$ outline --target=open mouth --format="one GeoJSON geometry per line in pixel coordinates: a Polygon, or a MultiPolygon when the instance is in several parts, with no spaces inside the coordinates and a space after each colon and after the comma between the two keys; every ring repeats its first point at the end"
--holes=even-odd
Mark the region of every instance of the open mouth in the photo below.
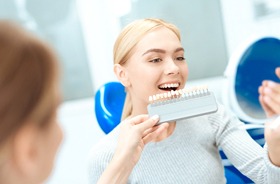
{"type": "Polygon", "coordinates": [[[161,90],[166,91],[172,91],[173,90],[174,91],[178,89],[180,85],[179,83],[172,83],[168,84],[163,84],[157,87],[161,90]]]}
{"type": "Polygon", "coordinates": [[[159,85],[158,88],[163,91],[165,91],[164,93],[162,92],[159,93],[151,96],[149,96],[149,102],[154,102],[160,100],[171,98],[176,97],[174,96],[178,97],[182,92],[183,91],[178,91],[180,86],[180,83],[176,83],[177,82],[173,83],[167,83],[159,85]]]}

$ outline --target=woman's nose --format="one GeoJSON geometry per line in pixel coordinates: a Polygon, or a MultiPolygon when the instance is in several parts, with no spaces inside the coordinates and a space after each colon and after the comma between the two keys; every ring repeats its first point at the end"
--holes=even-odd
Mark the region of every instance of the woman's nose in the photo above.
{"type": "Polygon", "coordinates": [[[175,61],[170,59],[170,61],[169,59],[166,63],[165,70],[165,74],[170,75],[175,74],[179,74],[179,69],[180,71],[179,67],[175,62],[175,61]]]}

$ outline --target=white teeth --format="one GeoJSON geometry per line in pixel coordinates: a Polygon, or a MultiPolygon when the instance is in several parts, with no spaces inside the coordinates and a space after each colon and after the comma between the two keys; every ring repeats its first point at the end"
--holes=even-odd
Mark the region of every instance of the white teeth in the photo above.
{"type": "MultiPolygon", "coordinates": [[[[149,97],[149,102],[152,103],[159,101],[160,101],[177,98],[179,97],[190,98],[197,96],[204,95],[204,94],[208,94],[208,87],[206,86],[199,86],[197,87],[187,88],[176,90],[172,90],[168,91],[165,93],[161,93],[150,96],[149,97]]],[[[179,87],[179,84],[177,83],[173,83],[175,84],[166,84],[161,86],[163,89],[163,86],[166,86],[166,89],[168,86],[172,86],[179,87]]]]}
{"type": "Polygon", "coordinates": [[[157,100],[156,97],[156,95],[153,95],[153,99],[154,101],[157,100]]]}
{"type": "Polygon", "coordinates": [[[165,84],[158,86],[161,88],[170,88],[179,87],[179,83],[172,83],[170,84],[165,84]]]}
{"type": "Polygon", "coordinates": [[[168,91],[168,97],[171,97],[172,96],[170,91],[169,93],[168,91]]]}

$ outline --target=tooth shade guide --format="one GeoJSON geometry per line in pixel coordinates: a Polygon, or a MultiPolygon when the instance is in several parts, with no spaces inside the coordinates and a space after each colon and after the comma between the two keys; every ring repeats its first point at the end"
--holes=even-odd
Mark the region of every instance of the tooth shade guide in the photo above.
{"type": "Polygon", "coordinates": [[[175,101],[179,99],[189,98],[193,98],[209,94],[209,91],[207,86],[199,86],[197,87],[187,88],[176,90],[172,90],[165,93],[156,94],[151,96],[149,96],[149,101],[151,104],[155,104],[160,103],[158,104],[169,103],[175,101]]]}
{"type": "MultiPolygon", "coordinates": [[[[165,122],[173,122],[181,119],[190,118],[194,117],[208,114],[216,112],[218,109],[218,105],[216,101],[215,96],[213,92],[209,91],[207,87],[193,87],[195,88],[181,89],[182,93],[179,92],[179,95],[176,95],[176,92],[172,92],[173,96],[170,91],[168,94],[172,96],[166,98],[153,100],[147,107],[148,113],[151,118],[154,115],[158,115],[160,118],[158,124],[165,122]]],[[[157,95],[152,95],[155,96],[157,95]]]]}

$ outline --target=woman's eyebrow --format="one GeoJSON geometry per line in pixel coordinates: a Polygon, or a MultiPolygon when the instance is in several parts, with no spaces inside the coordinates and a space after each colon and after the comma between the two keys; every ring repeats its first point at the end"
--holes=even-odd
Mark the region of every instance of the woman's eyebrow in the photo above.
{"type": "Polygon", "coordinates": [[[182,47],[178,47],[180,48],[175,49],[175,52],[184,51],[184,48],[182,47]]]}
{"type": "MultiPolygon", "coordinates": [[[[152,52],[161,53],[166,53],[166,51],[162,49],[152,48],[154,49],[150,49],[148,50],[144,53],[141,55],[143,56],[147,54],[152,52]]],[[[174,50],[176,51],[173,52],[177,53],[176,52],[184,51],[184,48],[180,47],[174,50]]]]}
{"type": "Polygon", "coordinates": [[[166,51],[162,49],[152,48],[154,49],[150,49],[148,50],[144,53],[141,55],[143,56],[149,53],[153,52],[162,53],[166,53],[166,51]]]}

